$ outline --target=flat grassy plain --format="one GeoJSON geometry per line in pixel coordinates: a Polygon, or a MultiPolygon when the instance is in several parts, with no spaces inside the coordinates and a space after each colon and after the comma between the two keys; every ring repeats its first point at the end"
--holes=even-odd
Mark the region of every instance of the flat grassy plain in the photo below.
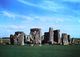
{"type": "Polygon", "coordinates": [[[47,46],[49,45],[37,46],[32,46],[34,47],[30,46],[26,46],[28,45],[23,46],[9,45],[3,45],[5,46],[1,45],[0,46],[0,57],[80,57],[80,45],[71,45],[67,46],[59,45],[47,46]]]}

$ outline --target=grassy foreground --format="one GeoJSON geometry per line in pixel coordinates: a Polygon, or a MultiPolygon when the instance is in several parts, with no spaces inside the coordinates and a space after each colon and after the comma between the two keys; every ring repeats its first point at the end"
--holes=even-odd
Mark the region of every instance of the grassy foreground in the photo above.
{"type": "Polygon", "coordinates": [[[60,45],[46,46],[40,46],[42,47],[38,46],[32,46],[34,47],[28,46],[16,46],[12,45],[2,46],[0,44],[0,57],[80,57],[80,45],[64,46],[60,45]]]}

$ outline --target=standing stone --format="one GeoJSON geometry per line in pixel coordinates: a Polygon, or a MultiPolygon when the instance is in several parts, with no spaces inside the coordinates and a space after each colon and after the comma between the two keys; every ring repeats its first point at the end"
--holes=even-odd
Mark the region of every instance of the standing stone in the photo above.
{"type": "Polygon", "coordinates": [[[33,44],[41,44],[41,29],[37,28],[32,28],[31,30],[30,28],[30,33],[33,39],[33,44]]]}
{"type": "Polygon", "coordinates": [[[60,42],[60,30],[54,30],[54,43],[59,44],[60,42]]]}
{"type": "Polygon", "coordinates": [[[44,44],[49,42],[49,32],[44,32],[44,39],[42,43],[44,44]]]}
{"type": "Polygon", "coordinates": [[[53,34],[54,36],[53,29],[54,28],[49,28],[49,40],[51,43],[52,45],[53,43],[53,39],[54,41],[53,37],[54,39],[53,34]]]}
{"type": "Polygon", "coordinates": [[[62,33],[62,44],[65,45],[69,45],[68,38],[68,37],[66,33],[62,33]]]}
{"type": "Polygon", "coordinates": [[[14,35],[10,35],[10,44],[12,44],[13,46],[14,42],[14,35]]]}
{"type": "Polygon", "coordinates": [[[18,40],[17,35],[14,35],[14,44],[17,45],[18,44],[18,40]]]}
{"type": "Polygon", "coordinates": [[[18,37],[18,44],[20,45],[24,45],[24,34],[22,33],[23,34],[19,34],[18,37]]]}
{"type": "Polygon", "coordinates": [[[70,35],[66,35],[68,36],[68,40],[69,44],[71,44],[70,35]]]}

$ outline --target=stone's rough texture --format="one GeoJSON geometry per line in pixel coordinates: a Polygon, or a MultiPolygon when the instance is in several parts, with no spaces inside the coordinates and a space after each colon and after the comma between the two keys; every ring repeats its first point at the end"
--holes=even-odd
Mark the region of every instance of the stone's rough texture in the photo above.
{"type": "Polygon", "coordinates": [[[67,35],[69,44],[71,44],[71,42],[70,35],[67,35]]]}
{"type": "Polygon", "coordinates": [[[14,35],[10,35],[10,40],[11,44],[22,45],[24,45],[24,41],[25,35],[23,32],[18,32],[20,31],[16,32],[15,33],[14,35]]]}
{"type": "Polygon", "coordinates": [[[57,43],[61,43],[59,42],[60,40],[60,30],[54,30],[54,42],[57,43]]]}
{"type": "Polygon", "coordinates": [[[49,28],[49,40],[51,43],[52,45],[54,40],[54,35],[53,28],[49,28]]]}
{"type": "Polygon", "coordinates": [[[32,36],[32,40],[33,44],[41,44],[41,29],[37,28],[32,28],[30,31],[30,35],[32,36]]]}
{"type": "Polygon", "coordinates": [[[62,44],[65,45],[69,45],[68,36],[66,33],[62,33],[62,44]]]}
{"type": "Polygon", "coordinates": [[[43,45],[44,43],[48,43],[49,39],[49,32],[45,32],[44,35],[43,45]]]}
{"type": "Polygon", "coordinates": [[[10,44],[12,44],[13,46],[14,42],[14,35],[11,34],[10,37],[10,44]]]}
{"type": "Polygon", "coordinates": [[[18,45],[24,45],[24,34],[19,34],[18,37],[18,45]]]}
{"type": "Polygon", "coordinates": [[[49,28],[49,32],[45,32],[44,35],[44,39],[43,43],[47,43],[54,44],[60,44],[61,41],[60,36],[60,30],[53,30],[53,28],[49,28]]]}

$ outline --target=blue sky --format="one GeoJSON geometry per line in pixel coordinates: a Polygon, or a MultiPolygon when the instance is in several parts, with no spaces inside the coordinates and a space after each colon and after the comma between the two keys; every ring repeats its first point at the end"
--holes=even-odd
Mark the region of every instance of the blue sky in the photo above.
{"type": "Polygon", "coordinates": [[[71,35],[71,37],[80,37],[80,0],[0,0],[0,37],[7,36],[11,35],[9,34],[14,34],[15,31],[23,31],[27,34],[29,34],[30,30],[29,32],[30,28],[33,28],[38,27],[42,29],[42,33],[46,31],[48,31],[49,27],[53,27],[54,30],[59,29],[60,29],[61,33],[64,32],[62,33],[67,33],[71,35]]]}

